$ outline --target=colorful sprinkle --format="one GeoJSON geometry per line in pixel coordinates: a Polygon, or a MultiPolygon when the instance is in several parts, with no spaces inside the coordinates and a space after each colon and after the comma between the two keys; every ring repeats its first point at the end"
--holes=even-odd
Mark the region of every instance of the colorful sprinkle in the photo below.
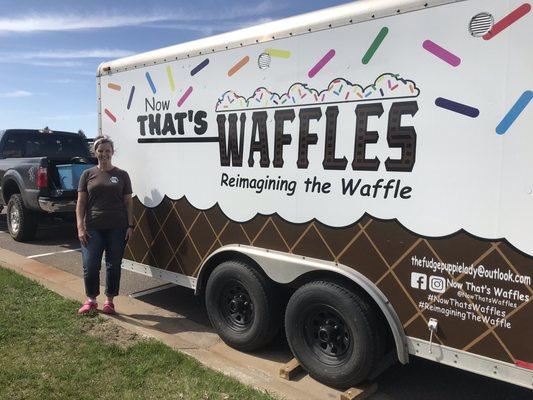
{"type": "Polygon", "coordinates": [[[359,98],[363,98],[362,94],[359,92],[356,93],[356,94],[359,98]]]}
{"type": "Polygon", "coordinates": [[[314,67],[309,70],[308,75],[309,78],[313,78],[331,59],[335,56],[335,50],[331,49],[320,59],[314,67]]]}
{"type": "Polygon", "coordinates": [[[468,116],[472,118],[476,118],[480,113],[478,109],[473,107],[468,106],[451,100],[439,97],[435,101],[435,105],[442,108],[468,116]]]}
{"type": "Polygon", "coordinates": [[[291,52],[289,51],[277,49],[272,49],[270,48],[265,51],[265,52],[271,56],[273,57],[284,58],[290,58],[291,54],[291,52]]]}
{"type": "Polygon", "coordinates": [[[347,100],[350,94],[350,92],[347,92],[345,98],[345,100],[347,100]]]}
{"type": "Polygon", "coordinates": [[[362,59],[362,63],[366,65],[366,63],[367,65],[387,35],[389,31],[388,27],[383,27],[377,35],[362,59]]]}
{"type": "Polygon", "coordinates": [[[108,83],[108,88],[110,88],[110,89],[119,91],[121,90],[121,86],[117,84],[112,83],[108,83]]]}
{"type": "Polygon", "coordinates": [[[193,76],[199,72],[201,70],[206,67],[209,63],[209,59],[207,58],[204,60],[191,70],[190,74],[193,76]]]}
{"type": "Polygon", "coordinates": [[[373,92],[369,92],[363,96],[366,98],[369,97],[372,93],[373,92]]]}
{"type": "Polygon", "coordinates": [[[166,71],[170,87],[171,91],[174,91],[175,89],[175,83],[173,77],[172,71],[170,66],[167,66],[166,69],[166,71]]]}
{"type": "Polygon", "coordinates": [[[459,65],[461,61],[459,57],[448,51],[437,44],[430,40],[425,40],[423,43],[423,48],[437,57],[449,64],[455,67],[459,65]]]}
{"type": "Polygon", "coordinates": [[[116,118],[107,108],[104,110],[106,115],[114,122],[116,122],[116,118]]]}
{"type": "Polygon", "coordinates": [[[194,89],[190,86],[181,97],[178,101],[177,103],[178,107],[182,107],[181,106],[187,99],[192,92],[193,90],[194,89]]]}
{"type": "Polygon", "coordinates": [[[411,93],[414,93],[414,90],[412,84],[410,84],[409,87],[411,93]]]}
{"type": "Polygon", "coordinates": [[[380,89],[380,93],[383,98],[384,96],[384,94],[383,89],[380,88],[379,91],[380,89]]]}
{"type": "Polygon", "coordinates": [[[526,107],[533,98],[533,91],[529,90],[523,93],[498,125],[496,128],[496,133],[500,135],[504,134],[510,127],[526,107]]]}
{"type": "Polygon", "coordinates": [[[150,86],[153,93],[154,94],[156,94],[157,91],[155,86],[152,80],[151,76],[149,72],[146,72],[146,78],[150,86]]]}
{"type": "Polygon", "coordinates": [[[230,77],[233,75],[248,63],[250,59],[249,60],[249,56],[245,56],[240,60],[228,71],[227,75],[230,77]]]}
{"type": "Polygon", "coordinates": [[[490,31],[486,33],[483,37],[484,40],[490,40],[505,29],[530,12],[532,6],[528,3],[524,3],[506,16],[496,23],[494,25],[490,31]]]}
{"type": "Polygon", "coordinates": [[[135,86],[132,86],[131,90],[130,91],[129,99],[128,100],[127,107],[128,111],[130,109],[133,98],[133,97],[135,90],[135,86]]]}

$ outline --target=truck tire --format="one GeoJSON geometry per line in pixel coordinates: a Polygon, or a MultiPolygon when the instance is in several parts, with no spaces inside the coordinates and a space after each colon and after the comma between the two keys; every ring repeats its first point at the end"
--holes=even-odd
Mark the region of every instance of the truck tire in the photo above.
{"type": "Polygon", "coordinates": [[[34,211],[30,210],[25,207],[20,194],[13,194],[8,201],[6,213],[7,215],[7,223],[9,232],[13,239],[17,241],[25,241],[33,239],[36,233],[38,220],[37,215],[34,211]]]}
{"type": "Polygon", "coordinates": [[[206,290],[206,308],[211,323],[223,341],[231,347],[244,351],[250,351],[258,349],[269,343],[279,331],[283,321],[282,302],[276,287],[266,278],[254,269],[240,261],[226,261],[217,266],[208,279],[206,290]]]}
{"type": "Polygon", "coordinates": [[[385,327],[379,325],[375,309],[354,292],[336,283],[325,281],[313,281],[299,288],[291,297],[287,306],[285,317],[285,325],[287,340],[292,351],[303,367],[313,378],[332,387],[345,388],[353,386],[365,380],[382,358],[385,346],[384,339],[385,327]]]}

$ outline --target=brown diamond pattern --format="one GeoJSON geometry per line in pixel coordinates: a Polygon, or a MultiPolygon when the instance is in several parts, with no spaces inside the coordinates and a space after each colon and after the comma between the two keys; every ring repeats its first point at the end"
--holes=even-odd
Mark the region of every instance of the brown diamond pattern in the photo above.
{"type": "Polygon", "coordinates": [[[254,241],[254,245],[258,247],[270,249],[278,251],[287,252],[290,250],[286,242],[272,221],[272,218],[269,218],[264,227],[260,231],[254,241]]]}
{"type": "MultiPolygon", "coordinates": [[[[530,285],[521,284],[522,292],[529,294],[529,301],[518,302],[516,308],[505,308],[507,320],[512,323],[514,330],[463,320],[458,330],[456,320],[418,307],[423,298],[424,292],[410,288],[411,256],[432,258],[441,261],[500,267],[522,275],[531,275],[533,258],[518,252],[505,242],[481,240],[463,232],[442,238],[422,238],[405,229],[398,222],[377,220],[367,215],[356,223],[342,228],[333,228],[316,221],[299,224],[289,223],[276,214],[269,216],[259,215],[248,221],[241,223],[230,221],[217,204],[207,210],[196,209],[184,198],[173,200],[166,198],[156,207],[151,209],[143,206],[136,197],[133,208],[136,228],[126,248],[125,258],[195,277],[204,260],[219,247],[230,244],[243,244],[340,263],[356,269],[377,285],[394,306],[407,335],[428,340],[430,335],[427,326],[429,318],[436,317],[439,321],[439,333],[434,342],[509,362],[517,360],[533,362],[533,350],[526,340],[517,340],[517,331],[525,333],[531,328],[533,290],[530,285]]],[[[452,298],[457,298],[457,288],[449,288],[430,304],[437,306],[452,298]]],[[[427,270],[428,274],[435,275],[464,284],[473,277],[465,275],[454,276],[427,270]]],[[[475,284],[495,284],[487,278],[478,279],[475,284]]],[[[501,283],[501,287],[510,288],[518,285],[501,283]]],[[[473,304],[472,300],[464,300],[473,304]]]]}

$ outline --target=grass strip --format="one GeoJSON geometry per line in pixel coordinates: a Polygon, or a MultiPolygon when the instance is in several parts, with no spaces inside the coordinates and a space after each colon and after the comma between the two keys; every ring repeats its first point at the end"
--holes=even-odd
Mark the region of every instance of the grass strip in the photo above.
{"type": "Polygon", "coordinates": [[[67,300],[36,283],[7,269],[0,268],[0,399],[80,399],[199,399],[203,400],[224,399],[274,399],[268,395],[204,367],[197,361],[155,340],[138,340],[128,347],[119,346],[86,333],[96,326],[109,323],[95,313],[78,317],[75,312],[81,303],[67,300]]]}

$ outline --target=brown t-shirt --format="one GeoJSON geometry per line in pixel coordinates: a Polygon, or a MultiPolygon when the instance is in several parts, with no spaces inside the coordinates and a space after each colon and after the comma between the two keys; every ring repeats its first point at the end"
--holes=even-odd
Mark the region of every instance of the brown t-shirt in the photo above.
{"type": "Polygon", "coordinates": [[[85,217],[85,221],[87,229],[109,229],[126,228],[128,225],[127,211],[124,202],[124,195],[132,194],[132,188],[130,179],[127,172],[115,167],[109,171],[101,171],[97,166],[84,171],[81,176],[79,181],[78,192],[88,192],[85,217]]]}

